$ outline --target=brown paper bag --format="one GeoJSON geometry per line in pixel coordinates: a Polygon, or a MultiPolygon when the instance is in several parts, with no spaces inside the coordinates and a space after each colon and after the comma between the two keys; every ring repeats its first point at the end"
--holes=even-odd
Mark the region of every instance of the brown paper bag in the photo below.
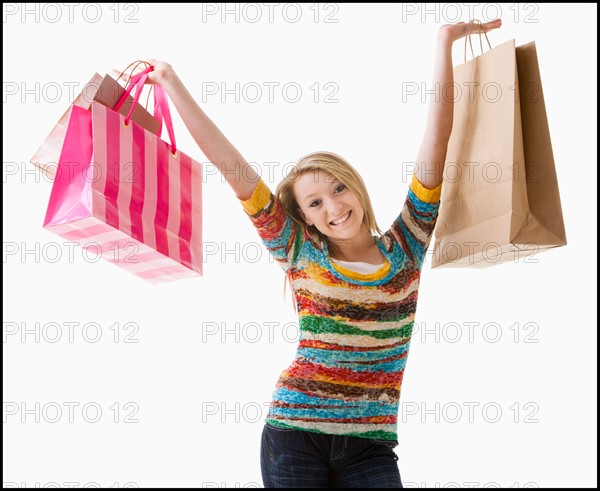
{"type": "MultiPolygon", "coordinates": [[[[109,75],[102,77],[96,72],[62,116],[33,156],[29,161],[43,171],[49,180],[53,180],[56,172],[56,168],[65,136],[71,107],[75,105],[90,110],[92,101],[96,101],[112,109],[126,90],[109,75]]],[[[132,120],[146,129],[157,135],[159,130],[159,123],[142,105],[136,105],[132,114],[132,120]]],[[[118,112],[127,116],[134,98],[129,95],[118,112]]]]}
{"type": "MultiPolygon", "coordinates": [[[[109,108],[113,109],[116,104],[125,92],[125,88],[110,76],[106,75],[103,79],[94,97],[94,101],[98,102],[109,108]]],[[[142,105],[140,101],[134,108],[131,118],[134,122],[138,124],[154,134],[158,135],[160,124],[142,105]]],[[[130,94],[125,100],[121,107],[117,112],[125,116],[129,113],[133,102],[133,98],[130,94]]]]}
{"type": "Polygon", "coordinates": [[[485,267],[505,262],[522,260],[538,251],[567,244],[559,192],[537,57],[535,41],[516,48],[514,39],[454,68],[455,93],[453,130],[448,145],[439,215],[436,227],[432,267],[485,267]]]}

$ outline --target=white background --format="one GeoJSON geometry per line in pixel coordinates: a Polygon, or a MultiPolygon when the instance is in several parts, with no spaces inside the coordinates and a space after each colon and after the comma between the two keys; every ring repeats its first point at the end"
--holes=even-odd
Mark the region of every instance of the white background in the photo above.
{"type": "MultiPolygon", "coordinates": [[[[274,190],[286,166],[311,151],[328,150],[344,156],[365,178],[380,228],[387,229],[399,211],[408,187],[407,164],[415,159],[425,125],[429,96],[402,97],[403,83],[431,84],[436,32],[443,23],[502,17],[503,28],[488,34],[493,47],[513,38],[519,44],[536,41],[567,235],[568,245],[487,269],[431,269],[431,256],[424,267],[415,330],[402,390],[397,453],[405,486],[596,486],[596,169],[596,5],[572,4],[429,4],[385,4],[229,5],[235,14],[220,17],[225,4],[184,5],[5,4],[3,21],[4,109],[4,209],[3,478],[6,483],[116,486],[261,487],[259,452],[261,430],[276,379],[294,357],[298,326],[289,296],[282,298],[284,275],[266,252],[231,189],[206,159],[174,113],[178,147],[203,164],[203,238],[207,248],[203,277],[154,287],[107,262],[94,262],[41,227],[52,185],[27,162],[70,103],[69,83],[80,89],[93,73],[122,69],[135,59],[152,57],[170,62],[198,102],[274,190]],[[206,93],[209,86],[234,89],[239,82],[239,96],[206,93]],[[280,90],[289,82],[301,88],[301,97],[293,104],[294,90],[280,90]],[[269,101],[266,82],[278,83],[269,101]],[[67,323],[74,323],[72,343],[67,323]],[[258,98],[255,83],[265,90],[258,98]]],[[[463,40],[455,44],[454,64],[463,63],[463,40]]]]}

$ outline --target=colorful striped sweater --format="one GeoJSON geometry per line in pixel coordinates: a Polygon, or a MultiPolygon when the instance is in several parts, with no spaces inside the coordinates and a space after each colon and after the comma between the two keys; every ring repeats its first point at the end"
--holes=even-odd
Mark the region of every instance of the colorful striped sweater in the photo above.
{"type": "Polygon", "coordinates": [[[386,260],[382,268],[373,274],[361,274],[330,261],[326,242],[321,248],[285,212],[280,202],[261,178],[249,200],[239,200],[265,246],[288,275],[294,291],[299,318],[300,338],[295,358],[289,367],[280,374],[265,422],[275,426],[328,434],[392,440],[397,440],[397,420],[401,387],[416,311],[420,273],[436,221],[440,203],[441,185],[432,190],[424,188],[414,175],[400,213],[386,232],[375,239],[386,260]]]}

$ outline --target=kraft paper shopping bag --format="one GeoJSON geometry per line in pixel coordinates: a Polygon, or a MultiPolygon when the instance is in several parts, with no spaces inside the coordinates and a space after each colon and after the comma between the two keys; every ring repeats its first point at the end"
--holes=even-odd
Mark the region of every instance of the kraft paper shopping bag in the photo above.
{"type": "Polygon", "coordinates": [[[453,130],[448,145],[438,222],[436,227],[432,267],[484,267],[517,260],[533,253],[566,244],[566,238],[555,166],[536,50],[534,41],[516,48],[514,40],[510,40],[454,68],[455,97],[453,130]]]}

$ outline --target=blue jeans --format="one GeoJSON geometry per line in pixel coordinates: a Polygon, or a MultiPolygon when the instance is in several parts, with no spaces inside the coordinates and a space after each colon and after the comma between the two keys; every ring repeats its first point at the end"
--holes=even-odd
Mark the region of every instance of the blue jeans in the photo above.
{"type": "Polygon", "coordinates": [[[329,487],[342,488],[362,487],[369,488],[403,487],[397,463],[398,458],[393,449],[398,443],[397,441],[371,439],[359,437],[331,435],[292,429],[281,428],[265,424],[262,435],[260,456],[263,484],[265,488],[281,487],[296,488],[325,488],[329,487]]]}

